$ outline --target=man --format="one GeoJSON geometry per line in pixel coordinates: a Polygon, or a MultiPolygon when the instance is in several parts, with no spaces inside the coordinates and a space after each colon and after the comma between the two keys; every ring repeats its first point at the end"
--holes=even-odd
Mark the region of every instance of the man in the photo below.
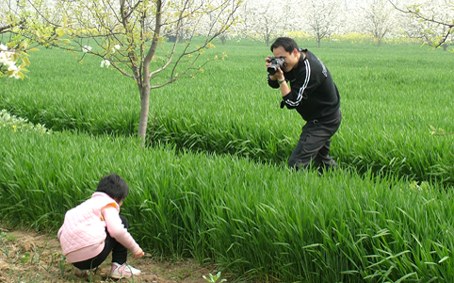
{"type": "MultiPolygon", "coordinates": [[[[337,164],[329,154],[331,138],[339,128],[341,122],[340,99],[338,90],[328,70],[320,60],[312,53],[306,49],[300,49],[293,39],[285,37],[280,37],[270,46],[275,58],[281,58],[285,62],[275,72],[271,72],[268,76],[268,84],[273,88],[280,88],[283,99],[281,103],[281,109],[285,106],[289,109],[295,109],[307,123],[303,126],[299,140],[288,161],[288,165],[297,170],[307,168],[313,162],[320,172],[326,169],[337,168],[337,164]]],[[[268,55],[266,59],[266,67],[276,67],[268,55]]]]}

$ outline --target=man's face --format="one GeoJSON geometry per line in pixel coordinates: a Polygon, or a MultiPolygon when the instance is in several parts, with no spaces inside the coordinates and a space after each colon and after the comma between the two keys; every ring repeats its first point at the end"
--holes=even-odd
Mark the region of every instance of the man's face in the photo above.
{"type": "Polygon", "coordinates": [[[298,58],[297,56],[298,52],[295,48],[293,52],[289,53],[281,46],[278,47],[273,49],[273,51],[274,57],[278,58],[282,58],[284,59],[286,64],[285,65],[282,71],[288,72],[294,68],[298,63],[298,58]]]}

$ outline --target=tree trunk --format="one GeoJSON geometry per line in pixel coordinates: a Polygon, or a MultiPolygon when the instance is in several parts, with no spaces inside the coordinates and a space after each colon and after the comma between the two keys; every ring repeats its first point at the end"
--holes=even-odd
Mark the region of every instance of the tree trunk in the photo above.
{"type": "Polygon", "coordinates": [[[147,128],[148,122],[149,110],[150,88],[150,83],[149,81],[145,81],[143,85],[139,85],[139,88],[141,100],[141,109],[139,125],[138,130],[138,136],[140,137],[141,141],[141,146],[144,147],[145,145],[147,128]]]}
{"type": "Polygon", "coordinates": [[[158,44],[162,18],[162,0],[156,0],[156,18],[153,41],[144,59],[141,74],[137,65],[136,67],[135,75],[139,89],[141,101],[141,109],[139,125],[138,130],[138,135],[141,140],[141,146],[145,148],[146,140],[146,135],[148,123],[149,109],[150,98],[151,82],[150,84],[151,77],[149,67],[150,67],[150,63],[155,53],[158,44]]]}

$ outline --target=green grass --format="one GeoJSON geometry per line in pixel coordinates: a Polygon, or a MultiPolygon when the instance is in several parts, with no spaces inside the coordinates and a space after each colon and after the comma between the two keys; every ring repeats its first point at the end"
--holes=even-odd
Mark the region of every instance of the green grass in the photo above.
{"type": "MultiPolygon", "coordinates": [[[[356,167],[361,173],[371,169],[377,173],[385,171],[401,176],[409,176],[419,181],[438,181],[453,183],[454,162],[452,137],[431,136],[430,125],[452,132],[452,92],[454,82],[452,81],[454,56],[450,53],[412,45],[384,45],[379,49],[374,45],[356,45],[341,43],[325,43],[321,49],[306,42],[304,46],[310,48],[328,66],[340,90],[343,121],[340,130],[333,138],[332,155],[344,166],[356,167]]],[[[258,161],[284,164],[297,141],[303,122],[295,111],[281,110],[279,106],[280,94],[267,86],[264,59],[271,51],[263,44],[245,41],[231,41],[224,45],[216,43],[217,48],[206,52],[211,61],[195,78],[184,78],[161,89],[152,90],[148,134],[149,143],[168,143],[176,145],[178,149],[232,154],[258,161]],[[225,51],[228,56],[224,61],[211,59],[216,55],[225,51]]],[[[0,108],[4,108],[16,115],[44,125],[56,131],[67,129],[96,134],[134,135],[137,131],[140,107],[139,92],[133,81],[112,70],[99,67],[99,59],[86,56],[80,65],[70,54],[56,50],[42,50],[33,54],[30,76],[24,81],[10,81],[0,87],[0,108]]]]}
{"type": "Polygon", "coordinates": [[[29,77],[23,81],[9,80],[0,86],[0,106],[13,114],[52,129],[52,135],[29,132],[14,132],[11,126],[0,128],[0,208],[2,221],[54,232],[61,224],[65,211],[87,198],[103,175],[116,172],[126,179],[132,191],[121,211],[131,220],[131,231],[144,247],[160,255],[192,256],[201,262],[212,262],[244,279],[291,282],[451,282],[454,277],[451,266],[453,243],[452,188],[454,172],[454,147],[451,136],[430,135],[430,125],[452,132],[453,55],[439,50],[433,51],[413,45],[356,45],[326,42],[319,50],[314,43],[305,43],[329,68],[341,92],[342,125],[332,142],[332,154],[341,164],[341,170],[320,177],[313,171],[293,173],[286,169],[286,161],[296,142],[304,123],[296,112],[279,109],[280,93],[267,87],[264,59],[270,53],[267,47],[258,43],[232,41],[207,52],[208,57],[227,51],[227,60],[210,62],[195,78],[184,78],[164,88],[152,91],[148,135],[150,147],[142,148],[132,135],[136,134],[140,107],[139,93],[133,82],[111,70],[101,69],[97,59],[86,57],[81,66],[71,55],[55,50],[43,50],[33,54],[29,77]]]}
{"type": "Polygon", "coordinates": [[[446,191],[435,185],[413,186],[408,182],[389,176],[385,178],[375,177],[370,172],[363,177],[345,169],[322,176],[310,171],[295,173],[283,168],[251,162],[246,159],[232,157],[189,153],[177,155],[174,149],[167,147],[144,149],[134,139],[105,136],[93,138],[84,134],[56,133],[50,135],[34,132],[15,133],[10,129],[1,129],[0,141],[2,145],[0,184],[0,209],[3,221],[36,229],[54,231],[60,226],[65,212],[90,196],[101,176],[115,171],[126,179],[132,189],[121,211],[131,222],[131,231],[144,249],[166,256],[191,256],[202,262],[214,262],[221,268],[242,278],[263,281],[277,279],[287,282],[364,282],[364,278],[376,281],[396,282],[407,275],[414,282],[424,282],[436,279],[440,282],[450,282],[454,275],[451,269],[453,241],[452,190],[446,191]]]}

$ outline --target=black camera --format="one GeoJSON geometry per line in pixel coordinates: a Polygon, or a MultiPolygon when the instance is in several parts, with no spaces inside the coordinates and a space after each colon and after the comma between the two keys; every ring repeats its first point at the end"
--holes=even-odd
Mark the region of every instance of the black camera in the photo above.
{"type": "Polygon", "coordinates": [[[283,58],[270,57],[268,60],[269,64],[270,62],[271,64],[267,69],[270,75],[274,75],[277,72],[278,68],[281,68],[285,66],[285,59],[283,58]]]}

